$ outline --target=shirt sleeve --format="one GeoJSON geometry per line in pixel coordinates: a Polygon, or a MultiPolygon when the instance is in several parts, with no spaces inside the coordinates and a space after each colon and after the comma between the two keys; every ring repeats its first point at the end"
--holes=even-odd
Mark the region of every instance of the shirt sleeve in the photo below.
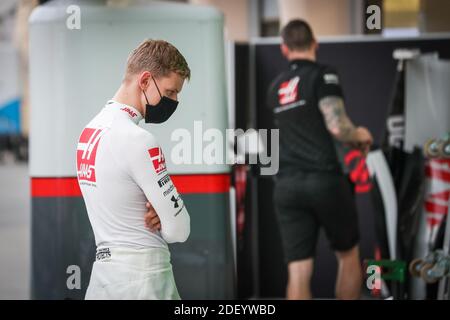
{"type": "Polygon", "coordinates": [[[158,215],[161,222],[161,236],[167,243],[182,242],[186,241],[190,233],[190,217],[183,201],[172,181],[167,171],[164,155],[154,136],[144,131],[129,142],[130,147],[129,152],[126,156],[128,157],[127,166],[132,177],[137,184],[143,191],[158,215]]]}
{"type": "Polygon", "coordinates": [[[344,98],[343,93],[338,74],[333,68],[329,67],[325,67],[319,74],[317,88],[317,95],[318,101],[328,96],[336,96],[344,98]]]}
{"type": "Polygon", "coordinates": [[[269,86],[267,91],[265,105],[267,109],[272,110],[277,106],[277,94],[278,96],[277,87],[277,82],[275,79],[269,86]]]}

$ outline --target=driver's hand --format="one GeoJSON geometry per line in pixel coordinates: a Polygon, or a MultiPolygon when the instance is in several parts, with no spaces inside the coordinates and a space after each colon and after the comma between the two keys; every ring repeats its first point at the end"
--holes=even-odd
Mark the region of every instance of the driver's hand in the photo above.
{"type": "Polygon", "coordinates": [[[146,207],[148,210],[144,217],[146,227],[152,231],[157,231],[161,229],[161,225],[159,217],[156,212],[155,210],[150,203],[151,202],[146,202],[146,207]]]}

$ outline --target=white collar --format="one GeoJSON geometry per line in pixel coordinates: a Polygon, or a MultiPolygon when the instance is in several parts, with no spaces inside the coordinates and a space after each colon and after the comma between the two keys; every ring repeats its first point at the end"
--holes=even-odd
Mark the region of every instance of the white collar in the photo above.
{"type": "Polygon", "coordinates": [[[131,106],[121,103],[111,99],[107,102],[106,107],[110,108],[114,108],[123,112],[130,119],[137,124],[143,119],[143,117],[139,111],[135,108],[131,106]]]}

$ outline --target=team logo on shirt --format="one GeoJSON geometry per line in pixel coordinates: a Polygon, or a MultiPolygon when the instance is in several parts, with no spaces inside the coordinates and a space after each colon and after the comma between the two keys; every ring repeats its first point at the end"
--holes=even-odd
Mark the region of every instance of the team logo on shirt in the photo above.
{"type": "Polygon", "coordinates": [[[133,111],[129,108],[128,107],[124,107],[119,110],[126,112],[133,118],[137,116],[137,113],[133,111]]]}
{"type": "Polygon", "coordinates": [[[183,209],[184,207],[184,203],[179,194],[175,195],[174,194],[171,198],[172,203],[173,201],[174,209],[178,209],[174,216],[176,217],[183,209]]]}
{"type": "Polygon", "coordinates": [[[166,171],[166,167],[165,158],[160,147],[156,147],[148,150],[151,159],[156,173],[160,174],[166,171]]]}
{"type": "Polygon", "coordinates": [[[298,99],[298,84],[300,80],[300,79],[299,75],[295,77],[282,83],[281,84],[278,91],[279,105],[283,105],[294,102],[298,99]]]}
{"type": "Polygon", "coordinates": [[[171,201],[174,202],[174,208],[178,208],[179,206],[180,197],[178,194],[177,197],[174,195],[171,197],[171,201]]]}
{"type": "Polygon", "coordinates": [[[77,174],[79,182],[86,181],[92,183],[96,183],[96,177],[95,164],[97,149],[101,138],[105,132],[105,130],[101,128],[85,128],[82,133],[79,140],[77,148],[77,174]]]}
{"type": "Polygon", "coordinates": [[[162,177],[162,178],[158,180],[158,184],[160,188],[164,186],[165,185],[170,182],[170,176],[167,174],[162,177]]]}
{"type": "Polygon", "coordinates": [[[174,189],[175,188],[173,184],[171,184],[168,189],[163,192],[163,194],[165,197],[171,193],[174,189]]]}
{"type": "Polygon", "coordinates": [[[324,74],[323,78],[325,83],[328,84],[339,84],[339,80],[337,75],[335,74],[330,73],[328,74],[324,74]]]}

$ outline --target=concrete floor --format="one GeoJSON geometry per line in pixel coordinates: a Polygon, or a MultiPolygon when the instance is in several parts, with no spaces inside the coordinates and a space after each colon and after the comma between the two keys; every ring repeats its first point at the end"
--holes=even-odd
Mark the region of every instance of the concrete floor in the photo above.
{"type": "Polygon", "coordinates": [[[30,293],[30,232],[31,228],[30,211],[30,187],[27,164],[17,164],[7,158],[5,161],[0,163],[0,299],[29,299],[30,293]]]}

